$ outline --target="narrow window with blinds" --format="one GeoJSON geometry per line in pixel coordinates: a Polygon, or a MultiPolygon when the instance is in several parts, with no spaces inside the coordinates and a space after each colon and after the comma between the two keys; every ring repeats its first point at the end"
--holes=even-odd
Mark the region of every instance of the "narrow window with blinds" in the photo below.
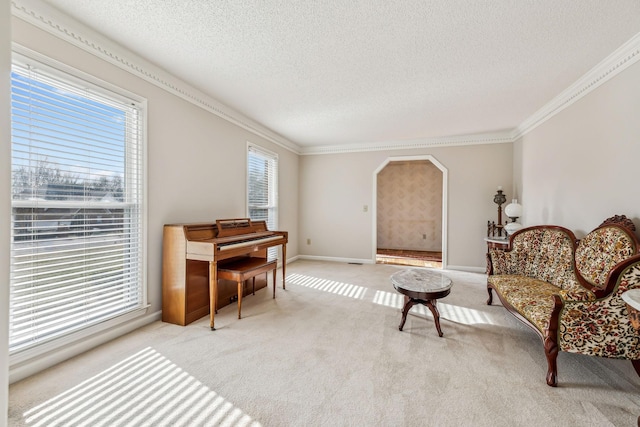
{"type": "Polygon", "coordinates": [[[11,355],[141,308],[145,302],[143,272],[143,191],[144,187],[143,154],[143,102],[135,101],[41,63],[15,55],[11,75],[12,221],[10,276],[10,327],[9,346],[11,355]]]}
{"type": "MultiPolygon", "coordinates": [[[[278,155],[253,144],[248,144],[247,173],[248,214],[251,220],[266,220],[267,228],[272,231],[278,230],[278,194],[277,190],[278,186],[277,182],[278,172],[278,155]]],[[[273,247],[268,249],[268,259],[277,259],[278,247],[273,247]]]]}

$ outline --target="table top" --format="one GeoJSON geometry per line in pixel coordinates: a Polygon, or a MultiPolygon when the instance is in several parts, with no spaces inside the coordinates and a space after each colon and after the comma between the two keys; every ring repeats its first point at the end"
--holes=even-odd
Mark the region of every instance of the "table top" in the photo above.
{"type": "Polygon", "coordinates": [[[449,290],[452,286],[452,281],[440,272],[429,269],[419,268],[413,269],[405,269],[395,273],[390,278],[391,282],[395,288],[418,293],[426,293],[441,292],[449,290]]]}
{"type": "Polygon", "coordinates": [[[504,236],[506,237],[486,237],[483,239],[487,242],[492,243],[503,244],[507,244],[509,243],[509,239],[508,236],[504,236]]]}

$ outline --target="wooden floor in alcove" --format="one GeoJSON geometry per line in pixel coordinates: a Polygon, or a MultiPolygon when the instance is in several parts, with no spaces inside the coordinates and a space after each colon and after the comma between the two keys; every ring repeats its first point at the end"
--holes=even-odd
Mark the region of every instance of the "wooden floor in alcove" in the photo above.
{"type": "Polygon", "coordinates": [[[442,268],[442,252],[423,251],[401,250],[378,248],[376,256],[376,263],[415,266],[435,268],[442,268]]]}

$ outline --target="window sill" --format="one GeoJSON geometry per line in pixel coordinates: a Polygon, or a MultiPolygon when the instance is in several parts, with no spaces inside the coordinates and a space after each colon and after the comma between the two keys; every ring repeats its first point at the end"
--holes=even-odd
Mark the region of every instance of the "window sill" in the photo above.
{"type": "Polygon", "coordinates": [[[9,383],[11,384],[63,361],[87,351],[93,348],[148,324],[161,319],[161,312],[148,313],[149,307],[148,305],[113,319],[73,333],[66,336],[16,353],[9,356],[9,383]]]}

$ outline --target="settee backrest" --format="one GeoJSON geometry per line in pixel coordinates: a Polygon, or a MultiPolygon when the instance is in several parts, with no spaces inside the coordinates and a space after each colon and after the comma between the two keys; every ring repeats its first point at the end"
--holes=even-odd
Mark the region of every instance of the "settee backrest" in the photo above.
{"type": "Polygon", "coordinates": [[[581,277],[590,285],[596,289],[604,289],[607,285],[607,277],[615,265],[638,253],[638,241],[631,231],[624,227],[613,224],[598,227],[580,240],[575,255],[575,261],[576,269],[581,277]]]}
{"type": "Polygon", "coordinates": [[[557,226],[534,226],[515,232],[511,239],[512,253],[516,254],[518,271],[513,274],[521,274],[551,283],[562,289],[569,283],[574,283],[576,279],[574,265],[575,243],[576,239],[574,233],[567,229],[557,226]]]}

